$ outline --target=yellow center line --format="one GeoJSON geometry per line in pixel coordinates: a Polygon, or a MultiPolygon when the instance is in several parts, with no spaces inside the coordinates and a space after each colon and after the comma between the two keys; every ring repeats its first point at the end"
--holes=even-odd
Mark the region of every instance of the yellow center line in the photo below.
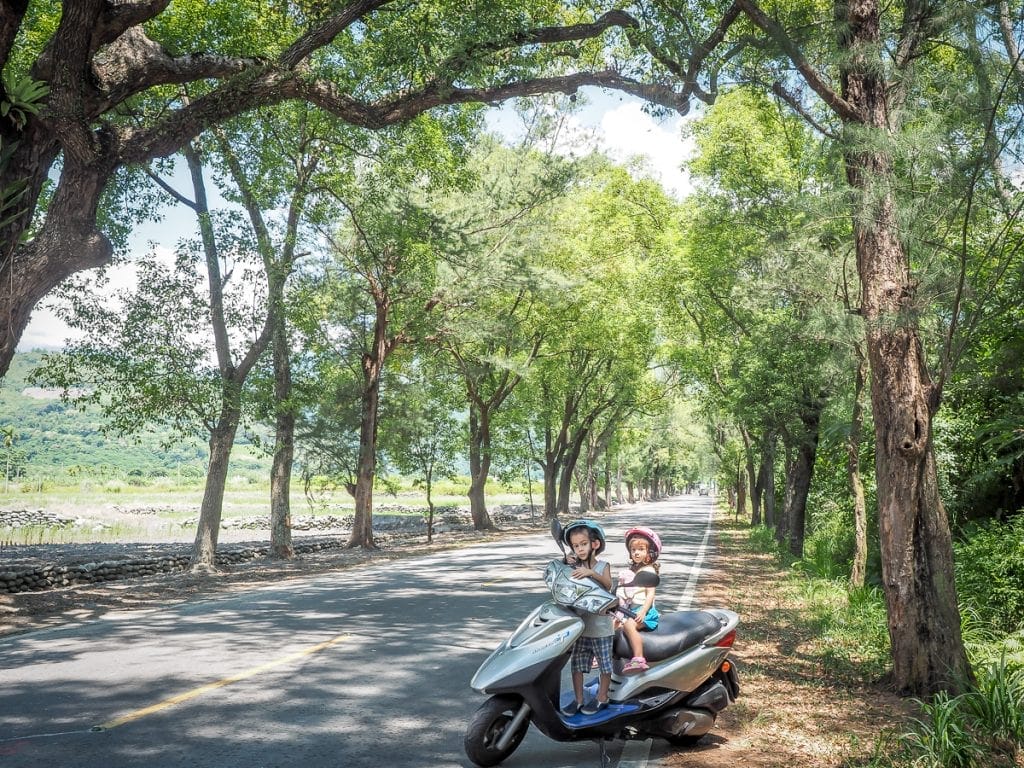
{"type": "Polygon", "coordinates": [[[169,698],[158,703],[135,711],[93,727],[93,731],[108,730],[155,713],[223,687],[252,677],[266,671],[316,653],[344,640],[351,635],[346,633],[318,644],[244,671],[234,675],[169,698]]]}

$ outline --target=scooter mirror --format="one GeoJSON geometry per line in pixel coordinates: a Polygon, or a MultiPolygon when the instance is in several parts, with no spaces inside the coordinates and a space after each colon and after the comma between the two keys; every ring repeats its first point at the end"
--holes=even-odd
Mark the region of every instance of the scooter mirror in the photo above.
{"type": "Polygon", "coordinates": [[[630,586],[642,587],[646,588],[651,587],[657,587],[660,583],[660,575],[647,570],[641,570],[635,574],[634,578],[630,586]]]}
{"type": "Polygon", "coordinates": [[[562,538],[562,533],[563,529],[561,524],[557,517],[554,517],[551,522],[551,535],[558,544],[563,554],[565,553],[564,544],[562,538]]]}

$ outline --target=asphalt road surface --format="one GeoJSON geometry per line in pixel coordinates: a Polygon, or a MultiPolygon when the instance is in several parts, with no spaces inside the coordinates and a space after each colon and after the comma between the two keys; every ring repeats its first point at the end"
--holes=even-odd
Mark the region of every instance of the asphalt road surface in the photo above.
{"type": "MultiPolygon", "coordinates": [[[[542,579],[543,566],[560,552],[549,536],[534,535],[309,579],[161,610],[110,615],[100,621],[0,638],[0,765],[4,768],[190,768],[363,767],[427,768],[471,765],[462,749],[464,730],[483,697],[469,689],[469,679],[493,647],[547,596],[542,579]]],[[[661,611],[687,608],[702,567],[707,568],[711,500],[693,495],[640,506],[602,518],[611,544],[605,556],[616,568],[627,563],[622,534],[631,524],[651,525],[662,535],[665,547],[657,605],[661,611]]],[[[595,742],[554,743],[532,728],[521,747],[502,765],[541,768],[600,764],[595,742]]],[[[653,765],[670,749],[663,741],[611,742],[611,765],[625,768],[653,765]]]]}

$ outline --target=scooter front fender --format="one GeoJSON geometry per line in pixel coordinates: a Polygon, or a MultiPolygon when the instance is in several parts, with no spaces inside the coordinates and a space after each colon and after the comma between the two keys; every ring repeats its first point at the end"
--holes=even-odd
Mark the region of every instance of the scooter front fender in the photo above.
{"type": "Polygon", "coordinates": [[[529,684],[554,660],[568,653],[583,630],[583,620],[576,614],[552,602],[547,602],[535,609],[504,642],[495,649],[481,665],[470,682],[471,688],[480,693],[488,694],[529,684]]]}

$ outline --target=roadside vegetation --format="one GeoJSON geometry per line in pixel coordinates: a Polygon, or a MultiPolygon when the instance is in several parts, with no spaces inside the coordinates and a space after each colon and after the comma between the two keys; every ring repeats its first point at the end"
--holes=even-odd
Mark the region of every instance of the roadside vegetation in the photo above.
{"type": "MultiPolygon", "coordinates": [[[[1015,600],[1006,598],[1007,574],[1019,573],[1024,561],[1019,538],[1005,537],[993,542],[990,525],[962,537],[957,544],[958,581],[961,587],[962,630],[973,674],[960,695],[939,694],[929,699],[914,699],[915,714],[902,724],[882,725],[871,759],[845,763],[852,768],[979,768],[983,766],[1018,766],[1024,764],[1024,616],[1015,600]]],[[[823,675],[856,684],[888,686],[891,682],[891,663],[884,597],[878,586],[850,586],[847,573],[850,562],[822,555],[836,543],[824,541],[821,533],[811,543],[813,553],[798,559],[777,542],[772,530],[763,526],[751,528],[725,520],[724,536],[741,536],[753,552],[770,553],[789,574],[779,586],[797,635],[811,639],[801,645],[801,652],[815,657],[823,675]]],[[[1017,516],[1011,526],[1017,528],[1024,518],[1017,516]]]]}

